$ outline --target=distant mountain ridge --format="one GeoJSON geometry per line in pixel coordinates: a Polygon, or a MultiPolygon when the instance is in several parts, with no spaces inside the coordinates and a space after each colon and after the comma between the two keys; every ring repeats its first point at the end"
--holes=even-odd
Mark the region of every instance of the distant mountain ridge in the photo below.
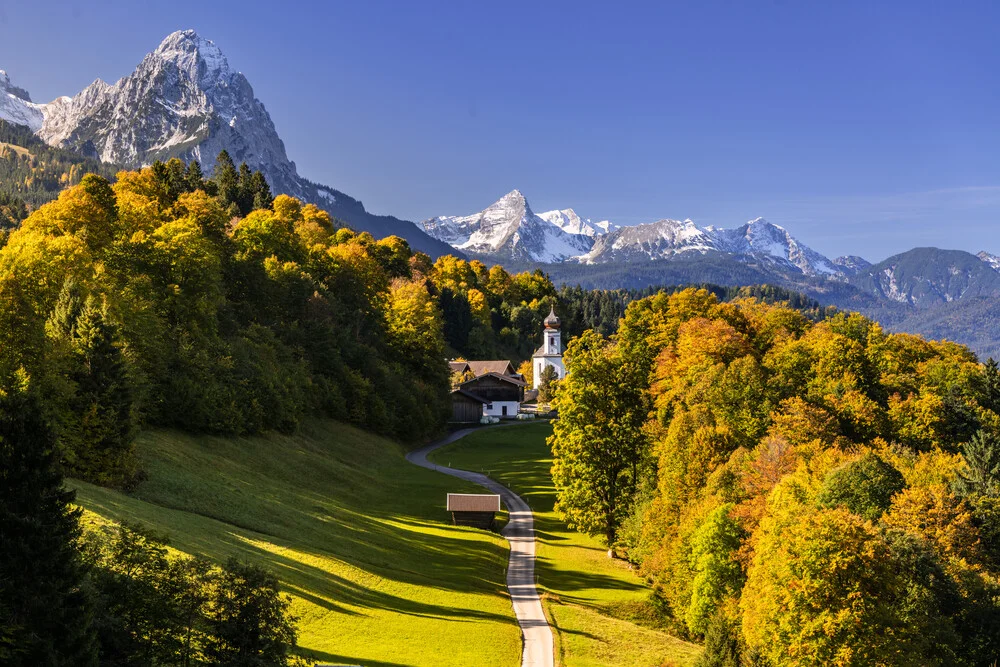
{"type": "Polygon", "coordinates": [[[132,168],[175,157],[188,161],[198,160],[206,172],[210,173],[218,153],[225,148],[237,163],[246,162],[251,169],[263,171],[274,191],[287,193],[317,205],[361,231],[369,231],[377,236],[398,235],[407,239],[414,248],[435,256],[453,251],[449,246],[427,236],[414,223],[367,212],[361,202],[329,187],[314,183],[300,176],[262,102],[256,98],[247,77],[231,68],[220,48],[191,29],[170,33],[155,50],[144,57],[133,73],[110,85],[99,78],[74,97],[61,97],[47,104],[33,104],[26,91],[13,85],[6,73],[0,74],[0,119],[27,126],[49,145],[75,150],[83,155],[132,168]]]}
{"type": "Polygon", "coordinates": [[[482,211],[465,216],[440,216],[423,221],[421,225],[428,234],[462,251],[500,261],[573,262],[588,264],[647,261],[667,259],[690,253],[718,252],[746,258],[748,262],[771,262],[783,268],[809,275],[850,276],[833,262],[800,242],[783,228],[758,218],[734,229],[697,226],[693,221],[665,219],[632,226],[623,226],[609,221],[593,222],[582,218],[571,208],[535,214],[521,191],[513,190],[482,211]]]}

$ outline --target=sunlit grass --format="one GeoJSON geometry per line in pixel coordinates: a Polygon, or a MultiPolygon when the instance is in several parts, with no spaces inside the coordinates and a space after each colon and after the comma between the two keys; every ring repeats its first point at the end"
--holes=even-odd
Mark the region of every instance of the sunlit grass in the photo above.
{"type": "Polygon", "coordinates": [[[72,482],[89,520],[126,519],[139,522],[167,535],[175,549],[221,561],[232,555],[262,563],[274,571],[293,598],[292,612],[299,617],[300,645],[321,661],[367,665],[515,665],[520,658],[520,636],[503,583],[508,549],[499,535],[449,525],[444,506],[446,492],[476,492],[478,487],[408,464],[401,446],[360,430],[330,422],[312,421],[293,436],[272,435],[248,438],[204,437],[168,431],[144,432],[138,448],[149,478],[131,496],[80,482],[72,482]]]}
{"type": "Polygon", "coordinates": [[[649,608],[649,588],[623,561],[608,559],[606,550],[599,541],[568,529],[553,511],[555,492],[550,475],[551,453],[545,441],[552,431],[547,422],[478,431],[434,453],[431,458],[438,464],[484,472],[520,494],[534,510],[538,543],[536,573],[547,613],[555,628],[558,662],[569,667],[606,665],[629,666],[692,665],[700,652],[700,648],[667,633],[626,619],[654,615],[649,608]]]}

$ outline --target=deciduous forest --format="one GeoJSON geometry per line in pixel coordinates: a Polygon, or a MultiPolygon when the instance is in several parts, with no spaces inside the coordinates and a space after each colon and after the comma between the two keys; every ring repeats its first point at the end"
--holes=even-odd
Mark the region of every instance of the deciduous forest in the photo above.
{"type": "Polygon", "coordinates": [[[569,374],[557,389],[553,476],[559,489],[558,510],[578,529],[604,538],[611,549],[635,564],[654,586],[660,603],[680,631],[707,644],[701,665],[987,665],[1000,651],[1000,522],[1000,371],[992,360],[983,365],[963,346],[885,332],[875,323],[857,314],[837,313],[816,323],[794,309],[744,298],[725,303],[706,290],[688,289],[671,295],[659,294],[630,303],[616,335],[588,332],[571,342],[565,355],[569,374]]]}

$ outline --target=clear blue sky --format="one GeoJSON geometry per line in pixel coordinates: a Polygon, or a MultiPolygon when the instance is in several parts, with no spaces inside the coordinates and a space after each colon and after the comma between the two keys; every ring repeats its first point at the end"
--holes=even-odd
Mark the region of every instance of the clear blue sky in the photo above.
{"type": "Polygon", "coordinates": [[[191,27],[218,44],[263,100],[301,173],[360,198],[370,210],[413,219],[478,211],[512,188],[523,190],[535,211],[572,206],[583,216],[631,224],[669,216],[729,227],[762,215],[828,256],[853,252],[875,260],[919,244],[1000,252],[1000,9],[996,3],[691,2],[650,4],[374,2],[64,2],[5,0],[0,5],[0,65],[39,102],[78,91],[98,76],[111,82],[126,74],[171,31],[191,27]]]}

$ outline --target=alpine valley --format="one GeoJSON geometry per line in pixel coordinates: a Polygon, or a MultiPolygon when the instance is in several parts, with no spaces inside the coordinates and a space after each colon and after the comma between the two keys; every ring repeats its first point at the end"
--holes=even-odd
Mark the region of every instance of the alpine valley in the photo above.
{"type": "MultiPolygon", "coordinates": [[[[0,120],[19,126],[63,160],[73,154],[87,170],[101,164],[134,168],[175,157],[198,162],[209,173],[220,150],[264,174],[274,192],[290,194],[324,209],[342,223],[380,238],[393,234],[405,238],[413,248],[435,257],[451,254],[504,265],[511,269],[540,268],[558,282],[602,289],[696,284],[739,285],[773,284],[802,292],[826,305],[861,311],[889,328],[964,342],[983,356],[1000,353],[1000,256],[918,247],[874,264],[856,255],[829,259],[800,241],[787,230],[762,218],[725,228],[698,225],[695,221],[665,218],[631,226],[583,218],[572,208],[535,213],[522,193],[515,189],[476,214],[439,216],[416,224],[394,217],[369,213],[361,202],[336,189],[310,181],[298,173],[263,103],[256,98],[247,77],[233,68],[217,46],[190,29],[172,33],[127,76],[112,84],[97,80],[75,95],[39,104],[0,69],[0,120]]],[[[36,148],[17,146],[15,155],[36,148]]]]}

